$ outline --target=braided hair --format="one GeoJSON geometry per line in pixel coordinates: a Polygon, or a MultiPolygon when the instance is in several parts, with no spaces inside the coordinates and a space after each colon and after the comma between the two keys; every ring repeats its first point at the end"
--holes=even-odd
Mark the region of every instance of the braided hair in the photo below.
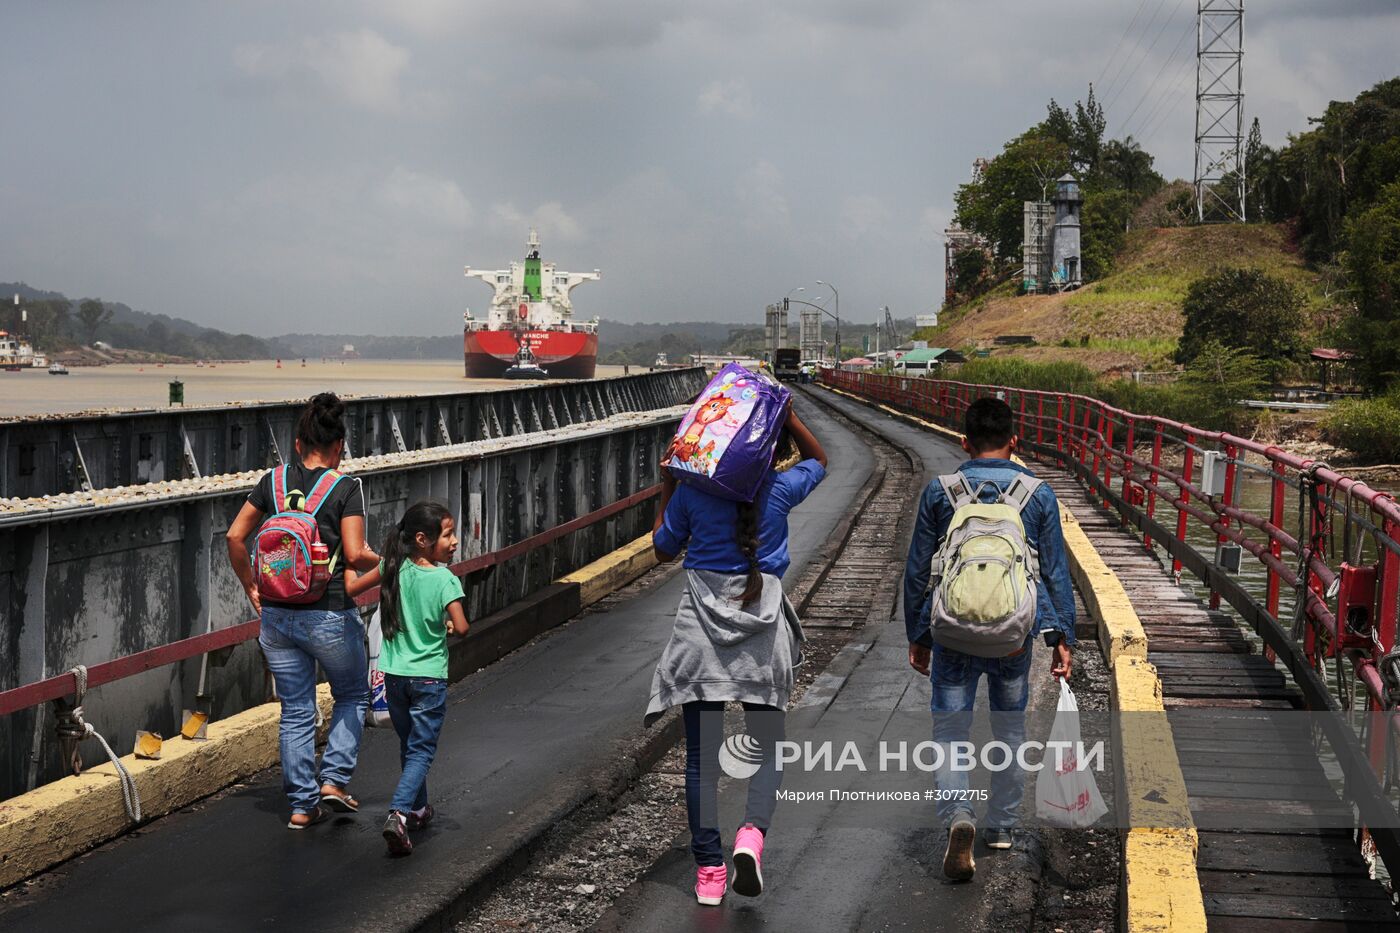
{"type": "Polygon", "coordinates": [[[399,572],[404,563],[412,558],[416,545],[416,534],[423,533],[431,546],[441,536],[444,520],[451,517],[451,512],[441,503],[431,500],[423,500],[411,506],[386,537],[382,550],[383,570],[381,574],[380,617],[381,631],[385,639],[393,639],[402,629],[403,621],[400,617],[400,589],[399,572]]]}
{"type": "Polygon", "coordinates": [[[757,502],[741,502],[737,504],[738,518],[736,532],[737,541],[748,563],[746,585],[741,595],[742,603],[749,603],[761,594],[763,583],[758,561],[758,551],[760,544],[760,517],[757,502]]]}

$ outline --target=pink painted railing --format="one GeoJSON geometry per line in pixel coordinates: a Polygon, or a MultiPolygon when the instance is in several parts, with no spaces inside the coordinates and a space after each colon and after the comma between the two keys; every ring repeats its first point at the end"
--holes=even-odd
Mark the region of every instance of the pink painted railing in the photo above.
{"type": "MultiPolygon", "coordinates": [[[[1327,731],[1351,787],[1358,793],[1375,792],[1371,804],[1385,800],[1376,775],[1385,775],[1400,721],[1393,712],[1400,701],[1400,651],[1396,650],[1397,616],[1400,612],[1400,507],[1392,496],[1317,461],[1268,444],[1151,415],[1137,414],[1082,395],[827,369],[821,379],[829,385],[958,430],[970,403],[985,396],[1001,397],[1013,408],[1022,452],[1072,470],[1096,498],[1141,532],[1145,548],[1164,548],[1177,575],[1185,568],[1207,585],[1212,608],[1224,599],[1263,639],[1266,655],[1285,664],[1312,710],[1337,710],[1334,687],[1360,683],[1368,712],[1388,714],[1392,729],[1372,729],[1360,741],[1350,729],[1327,731]],[[1261,565],[1265,576],[1262,593],[1254,593],[1218,564],[1220,546],[1236,545],[1261,565]],[[1256,514],[1238,500],[1238,481],[1247,470],[1269,482],[1268,513],[1256,514]],[[1192,522],[1214,534],[1215,551],[1203,552],[1187,538],[1192,522]],[[1331,688],[1320,674],[1329,660],[1348,662],[1349,670],[1331,688]],[[1280,622],[1281,593],[1293,592],[1293,619],[1301,638],[1280,622]],[[1213,470],[1223,471],[1223,488],[1214,493],[1202,488],[1207,457],[1213,470]],[[1287,506],[1290,491],[1297,497],[1299,507],[1292,523],[1287,506]],[[1364,790],[1355,780],[1363,766],[1368,772],[1364,790]],[[1344,543],[1336,554],[1337,524],[1344,543]]],[[[1400,870],[1400,847],[1391,831],[1372,832],[1391,871],[1400,870]]]]}

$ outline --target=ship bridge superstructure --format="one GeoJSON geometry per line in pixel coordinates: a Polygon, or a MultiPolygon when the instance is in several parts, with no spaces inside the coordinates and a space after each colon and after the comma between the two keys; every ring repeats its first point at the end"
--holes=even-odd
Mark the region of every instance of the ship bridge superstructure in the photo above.
{"type": "Polygon", "coordinates": [[[482,280],[493,288],[493,299],[486,319],[472,317],[470,310],[463,316],[468,329],[495,330],[503,329],[560,330],[596,332],[597,321],[573,322],[572,290],[582,283],[601,279],[600,269],[585,273],[566,272],[556,269],[555,264],[540,259],[538,232],[532,229],[527,242],[527,255],[523,260],[512,262],[508,269],[494,270],[465,269],[465,276],[482,280]]]}

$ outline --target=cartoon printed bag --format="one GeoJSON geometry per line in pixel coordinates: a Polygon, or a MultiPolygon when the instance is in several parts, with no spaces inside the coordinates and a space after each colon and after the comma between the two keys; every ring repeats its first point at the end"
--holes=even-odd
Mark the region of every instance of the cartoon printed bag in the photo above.
{"type": "Polygon", "coordinates": [[[326,470],[307,497],[295,489],[289,494],[287,488],[287,465],[272,471],[273,503],[279,510],[262,524],[255,536],[252,563],[259,594],[262,599],[291,604],[305,604],[318,601],[334,573],[340,549],[333,556],[321,540],[316,516],[330,494],[343,477],[336,471],[326,470]]]}
{"type": "Polygon", "coordinates": [[[392,721],[389,713],[384,672],[379,668],[383,642],[381,622],[381,611],[377,606],[367,627],[368,669],[370,692],[370,702],[366,710],[365,725],[378,728],[392,728],[392,721]]]}
{"type": "Polygon", "coordinates": [[[720,497],[745,503],[755,498],[771,464],[776,443],[786,418],[791,393],[768,376],[755,374],[736,363],[727,364],[706,387],[681,422],[674,440],[668,466],[677,479],[720,497]]]}

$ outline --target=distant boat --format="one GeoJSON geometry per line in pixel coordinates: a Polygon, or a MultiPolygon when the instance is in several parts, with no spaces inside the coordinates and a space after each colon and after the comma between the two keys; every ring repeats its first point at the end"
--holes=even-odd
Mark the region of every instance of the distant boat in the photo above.
{"type": "Polygon", "coordinates": [[[510,379],[548,379],[548,372],[538,364],[533,354],[524,340],[522,340],[515,356],[513,364],[504,371],[503,378],[510,379]]]}
{"type": "Polygon", "coordinates": [[[56,361],[49,366],[47,371],[51,375],[68,375],[69,371],[65,365],[60,362],[56,361]]]}
{"type": "Polygon", "coordinates": [[[32,368],[42,368],[48,364],[42,353],[37,355],[29,342],[21,337],[0,329],[0,368],[8,372],[16,372],[32,368]]]}

